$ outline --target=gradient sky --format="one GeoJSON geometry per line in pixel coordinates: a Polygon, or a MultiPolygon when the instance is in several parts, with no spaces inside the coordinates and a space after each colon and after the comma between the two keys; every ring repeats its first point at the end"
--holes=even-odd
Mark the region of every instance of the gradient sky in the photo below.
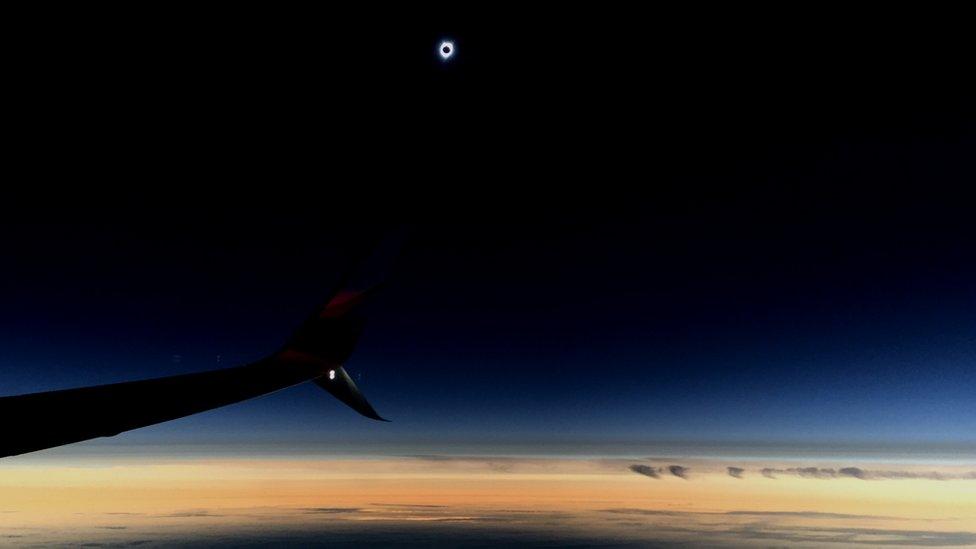
{"type": "MultiPolygon", "coordinates": [[[[443,441],[523,442],[774,441],[922,442],[971,443],[976,422],[972,400],[976,351],[976,257],[965,212],[946,206],[920,219],[914,208],[885,212],[847,211],[801,198],[788,206],[811,208],[796,219],[777,207],[776,220],[749,199],[731,205],[653,206],[636,219],[492,225],[420,223],[371,314],[369,328],[349,366],[376,407],[395,421],[385,426],[363,420],[312,386],[297,387],[257,400],[124,436],[131,441],[375,441],[379,444],[443,441]]],[[[326,295],[347,263],[342,251],[349,241],[369,246],[355,231],[284,212],[134,209],[126,215],[105,211],[23,222],[5,232],[1,357],[5,395],[203,370],[254,360],[276,349],[302,317],[326,295]]]]}
{"type": "Polygon", "coordinates": [[[644,7],[630,14],[523,7],[494,21],[483,6],[473,19],[439,9],[434,19],[412,5],[352,17],[334,8],[154,8],[148,13],[87,5],[10,18],[14,36],[4,66],[4,190],[0,199],[0,396],[149,378],[241,365],[272,354],[383,234],[406,227],[410,237],[367,313],[366,331],[346,367],[379,413],[393,423],[366,420],[312,384],[132,432],[0,460],[0,545],[403,547],[576,547],[955,546],[976,544],[976,199],[976,120],[969,83],[970,17],[929,17],[916,6],[899,22],[892,5],[860,17],[852,8],[737,6],[644,7]],[[448,64],[435,51],[445,38],[456,46],[448,64]]]}
{"type": "Polygon", "coordinates": [[[301,386],[246,403],[124,435],[108,445],[209,444],[297,453],[306,448],[366,451],[468,447],[586,453],[593,445],[625,451],[664,441],[912,447],[965,453],[975,444],[976,222],[962,188],[973,181],[971,124],[951,109],[951,97],[906,87],[905,58],[847,49],[819,50],[799,37],[774,50],[755,39],[714,47],[726,33],[676,48],[663,31],[646,40],[621,32],[612,57],[599,54],[607,35],[521,29],[508,34],[444,29],[432,33],[382,32],[344,56],[319,41],[314,58],[301,36],[288,41],[290,56],[262,56],[259,45],[213,63],[213,39],[199,39],[165,51],[147,42],[120,49],[107,39],[57,58],[49,85],[35,88],[45,107],[23,133],[33,170],[22,186],[32,191],[5,202],[0,239],[0,393],[6,395],[191,372],[244,363],[271,353],[325,296],[354,258],[390,226],[409,225],[413,235],[370,314],[368,329],[348,367],[389,425],[364,421],[313,386],[301,386]],[[443,36],[456,41],[454,65],[441,65],[429,51],[443,36]],[[311,58],[328,69],[303,71],[311,58]]]}

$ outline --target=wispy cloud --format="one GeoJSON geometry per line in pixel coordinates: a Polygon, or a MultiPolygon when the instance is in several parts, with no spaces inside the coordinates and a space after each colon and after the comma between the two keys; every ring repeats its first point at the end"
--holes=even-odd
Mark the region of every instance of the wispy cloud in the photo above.
{"type": "Polygon", "coordinates": [[[807,478],[833,478],[837,477],[837,471],[831,468],[806,467],[792,468],[763,468],[760,473],[767,478],[776,478],[777,475],[789,475],[807,478]]]}
{"type": "Polygon", "coordinates": [[[188,511],[184,511],[167,514],[162,516],[173,518],[187,518],[210,517],[220,517],[224,515],[219,514],[215,514],[209,511],[205,510],[190,510],[188,511]]]}
{"type": "Polygon", "coordinates": [[[446,508],[446,505],[422,504],[408,504],[386,503],[373,503],[370,505],[381,507],[406,508],[428,509],[433,508],[446,508]]]}
{"type": "Polygon", "coordinates": [[[305,508],[300,510],[303,512],[309,514],[340,514],[355,513],[361,510],[360,508],[352,507],[315,507],[311,508],[305,508]]]}
{"type": "MultiPolygon", "coordinates": [[[[940,481],[961,480],[976,480],[976,471],[961,472],[957,471],[926,471],[871,469],[856,467],[788,467],[784,468],[766,467],[754,470],[767,479],[775,479],[781,477],[794,477],[825,480],[834,479],[885,480],[915,479],[940,481]]],[[[690,467],[682,465],[657,466],[644,464],[631,464],[626,467],[632,472],[654,479],[658,479],[667,474],[687,480],[691,480],[690,467]]],[[[745,478],[749,470],[739,466],[726,466],[724,471],[727,475],[737,479],[745,478]]],[[[701,474],[714,474],[716,469],[705,467],[701,474]]]]}
{"type": "Polygon", "coordinates": [[[854,478],[864,480],[882,480],[917,479],[945,481],[950,480],[971,480],[976,479],[976,472],[951,473],[947,472],[929,471],[883,470],[868,470],[857,467],[844,467],[839,469],[811,467],[803,467],[799,468],[763,468],[760,473],[767,478],[774,479],[778,476],[797,476],[805,478],[823,479],[846,478],[854,478]]]}
{"type": "Polygon", "coordinates": [[[897,520],[897,517],[875,515],[838,513],[811,511],[729,511],[721,514],[733,516],[781,517],[815,518],[826,519],[845,519],[862,520],[866,519],[877,520],[897,520]]]}
{"type": "Polygon", "coordinates": [[[900,520],[895,517],[864,514],[851,514],[809,511],[760,511],[748,510],[718,511],[683,511],[628,508],[612,508],[600,510],[605,513],[629,515],[662,516],[730,516],[803,518],[824,519],[885,520],[900,520]]]}

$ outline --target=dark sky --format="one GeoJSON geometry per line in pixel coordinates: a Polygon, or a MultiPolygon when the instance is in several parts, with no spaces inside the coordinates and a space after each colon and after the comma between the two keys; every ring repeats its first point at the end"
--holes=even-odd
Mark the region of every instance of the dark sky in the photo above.
{"type": "Polygon", "coordinates": [[[527,15],[505,25],[473,17],[438,24],[376,24],[368,19],[316,13],[112,14],[125,24],[86,12],[83,26],[69,14],[30,19],[8,73],[7,110],[15,120],[0,236],[0,394],[13,394],[238,365],[273,351],[357,257],[388,230],[406,224],[412,233],[350,367],[379,411],[395,423],[380,426],[361,420],[313,387],[296,388],[248,403],[126,435],[135,443],[186,441],[290,441],[447,444],[459,440],[490,444],[665,440],[720,441],[973,442],[976,429],[976,211],[967,188],[975,181],[973,111],[965,101],[962,35],[945,22],[902,18],[710,11],[705,13],[527,15]],[[456,57],[442,64],[434,50],[441,38],[455,41],[456,57]]]}

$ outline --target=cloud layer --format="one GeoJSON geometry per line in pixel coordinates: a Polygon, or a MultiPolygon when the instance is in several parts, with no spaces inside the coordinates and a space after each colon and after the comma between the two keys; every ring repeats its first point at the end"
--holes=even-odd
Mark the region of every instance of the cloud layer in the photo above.
{"type": "Polygon", "coordinates": [[[883,470],[868,470],[857,467],[845,467],[837,469],[832,468],[803,467],[799,468],[763,468],[760,472],[765,477],[774,479],[778,476],[797,476],[805,478],[825,479],[844,478],[854,478],[864,480],[880,480],[919,479],[944,481],[949,480],[971,480],[976,479],[976,471],[971,472],[955,473],[931,471],[883,470]]]}
{"type": "MultiPolygon", "coordinates": [[[[794,467],[782,468],[766,467],[753,471],[770,480],[786,476],[810,479],[832,479],[847,478],[863,480],[909,480],[914,479],[944,481],[959,480],[976,480],[976,471],[957,472],[937,471],[885,470],[866,469],[858,467],[831,468],[827,467],[794,467]]],[[[657,480],[667,473],[673,476],[688,480],[691,468],[683,465],[671,465],[660,467],[643,464],[631,464],[628,470],[657,480]]],[[[728,476],[741,480],[747,476],[748,469],[728,465],[725,469],[728,476]]]]}
{"type": "Polygon", "coordinates": [[[787,544],[811,544],[818,547],[837,547],[891,545],[907,547],[946,547],[976,544],[976,532],[965,530],[939,530],[921,526],[925,521],[876,515],[802,511],[767,511],[759,510],[693,511],[666,509],[612,508],[575,511],[500,509],[460,505],[406,505],[395,502],[382,502],[351,509],[345,507],[218,509],[200,509],[181,517],[173,514],[163,529],[138,517],[111,513],[112,524],[88,527],[18,528],[0,535],[6,545],[36,546],[57,545],[166,547],[175,546],[218,546],[387,547],[416,549],[434,544],[458,547],[512,546],[538,548],[559,546],[644,547],[763,547],[787,544]],[[326,514],[318,520],[308,514],[326,514]]]}

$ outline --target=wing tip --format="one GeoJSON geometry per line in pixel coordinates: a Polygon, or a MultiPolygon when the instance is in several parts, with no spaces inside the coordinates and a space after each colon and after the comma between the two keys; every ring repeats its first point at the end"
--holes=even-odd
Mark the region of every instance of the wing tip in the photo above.
{"type": "Polygon", "coordinates": [[[361,415],[378,421],[391,422],[378,414],[359,389],[344,368],[340,366],[332,370],[328,374],[314,379],[315,383],[361,415]]]}

